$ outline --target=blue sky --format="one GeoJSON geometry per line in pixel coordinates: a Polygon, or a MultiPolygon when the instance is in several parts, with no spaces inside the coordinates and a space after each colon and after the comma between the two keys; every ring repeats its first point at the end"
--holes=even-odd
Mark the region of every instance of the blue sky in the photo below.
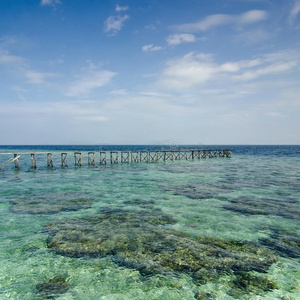
{"type": "Polygon", "coordinates": [[[300,144],[300,0],[146,0],[113,1],[85,0],[0,0],[0,144],[212,144],[300,144]]]}

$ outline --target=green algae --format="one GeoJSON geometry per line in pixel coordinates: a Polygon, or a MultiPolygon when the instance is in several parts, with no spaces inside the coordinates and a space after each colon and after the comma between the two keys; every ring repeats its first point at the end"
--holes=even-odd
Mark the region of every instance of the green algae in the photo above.
{"type": "Polygon", "coordinates": [[[273,215],[291,219],[300,219],[300,205],[296,199],[288,198],[284,199],[270,198],[261,198],[245,196],[244,197],[240,197],[236,199],[232,199],[229,204],[222,205],[227,210],[244,214],[257,215],[273,215]]]}
{"type": "Polygon", "coordinates": [[[66,280],[66,278],[60,275],[56,275],[56,276],[42,283],[40,283],[36,285],[36,289],[39,295],[44,299],[51,299],[60,296],[60,295],[65,293],[70,289],[70,285],[66,280]]]}
{"type": "Polygon", "coordinates": [[[92,202],[88,197],[84,196],[79,193],[61,193],[59,194],[49,194],[37,196],[27,196],[21,197],[11,200],[12,205],[11,210],[13,213],[22,214],[53,214],[58,213],[62,211],[75,211],[92,207],[92,202]]]}
{"type": "Polygon", "coordinates": [[[176,222],[174,218],[159,211],[151,210],[152,211],[140,210],[135,211],[105,208],[101,210],[99,214],[88,218],[78,219],[70,219],[52,222],[45,228],[49,235],[47,245],[59,254],[74,257],[82,257],[86,256],[101,257],[110,256],[112,260],[119,265],[138,270],[141,275],[148,276],[157,274],[182,273],[191,276],[195,283],[200,285],[217,278],[221,275],[230,275],[242,272],[255,271],[261,273],[266,273],[271,265],[277,261],[277,257],[269,250],[254,243],[248,242],[227,241],[203,237],[199,238],[192,238],[184,233],[170,229],[165,225],[170,225],[176,222]]]}

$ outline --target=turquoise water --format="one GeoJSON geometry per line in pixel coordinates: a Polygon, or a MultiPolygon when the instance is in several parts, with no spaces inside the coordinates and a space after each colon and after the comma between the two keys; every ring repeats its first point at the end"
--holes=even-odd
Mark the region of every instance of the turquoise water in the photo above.
{"type": "MultiPolygon", "coordinates": [[[[231,158],[219,158],[169,162],[105,165],[74,167],[70,162],[68,168],[59,168],[59,156],[55,156],[55,167],[47,170],[44,156],[37,157],[38,166],[36,170],[30,168],[30,156],[21,156],[19,171],[10,166],[0,171],[0,227],[1,233],[0,256],[0,299],[41,299],[45,298],[68,299],[300,299],[300,229],[300,162],[299,147],[237,147],[231,158]],[[209,256],[209,261],[200,271],[205,273],[207,268],[211,274],[205,279],[197,280],[195,269],[179,266],[187,262],[178,263],[176,246],[185,242],[188,248],[198,238],[204,238],[214,256],[209,256]],[[132,245],[123,247],[122,253],[112,244],[110,250],[99,252],[91,251],[92,244],[83,244],[71,239],[75,229],[84,225],[88,240],[91,228],[90,221],[92,216],[105,216],[106,227],[93,227],[92,239],[98,238],[97,234],[107,235],[106,239],[126,244],[128,240],[132,245]],[[263,263],[266,252],[275,259],[261,270],[256,267],[224,267],[229,260],[235,259],[239,262],[244,258],[230,249],[221,249],[219,245],[223,242],[250,242],[256,250],[254,259],[263,263]],[[146,246],[141,247],[134,243],[158,243],[161,248],[160,241],[143,241],[145,236],[154,233],[164,239],[166,235],[170,243],[169,248],[146,253],[146,246]],[[38,287],[60,276],[64,290],[52,290],[45,294],[38,287]],[[160,259],[165,264],[153,270],[138,267],[160,259]],[[258,277],[272,283],[266,287],[258,284],[258,277]],[[170,222],[152,223],[157,219],[165,220],[170,217],[170,222]],[[211,241],[218,244],[217,249],[212,247],[211,241]],[[48,229],[54,224],[55,234],[48,229]],[[64,231],[60,230],[62,225],[69,227],[64,231]],[[137,222],[132,226],[130,218],[137,222]],[[215,262],[220,256],[223,262],[215,262]],[[85,224],[78,225],[77,220],[85,224]]],[[[196,244],[197,255],[192,258],[200,262],[204,258],[205,246],[196,244]]],[[[24,148],[2,147],[1,152],[23,152],[29,150],[24,148]]],[[[55,154],[69,149],[49,149],[55,154]]],[[[38,152],[42,149],[30,149],[38,152]]],[[[82,155],[87,158],[87,151],[82,155]]]]}

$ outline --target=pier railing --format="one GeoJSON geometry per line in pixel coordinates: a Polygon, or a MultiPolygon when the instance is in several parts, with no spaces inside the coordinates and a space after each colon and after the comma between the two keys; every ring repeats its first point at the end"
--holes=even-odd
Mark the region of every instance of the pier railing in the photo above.
{"type": "MultiPolygon", "coordinates": [[[[73,152],[75,166],[82,166],[83,158],[83,152],[87,159],[87,165],[100,165],[124,163],[154,162],[155,163],[160,161],[167,162],[167,161],[204,159],[208,158],[225,157],[231,157],[232,149],[193,149],[191,150],[153,150],[145,151],[147,150],[137,151],[94,151],[84,152],[86,151],[78,152],[79,151],[73,152]]],[[[12,157],[0,165],[0,170],[11,163],[13,163],[16,169],[20,168],[19,158],[25,156],[30,156],[31,160],[31,168],[37,168],[37,155],[41,156],[46,155],[46,166],[50,168],[54,168],[54,155],[59,155],[59,153],[43,152],[22,152],[20,153],[0,153],[0,155],[14,155],[12,157]]],[[[68,156],[73,155],[66,152],[60,152],[60,167],[68,167],[68,156]]]]}

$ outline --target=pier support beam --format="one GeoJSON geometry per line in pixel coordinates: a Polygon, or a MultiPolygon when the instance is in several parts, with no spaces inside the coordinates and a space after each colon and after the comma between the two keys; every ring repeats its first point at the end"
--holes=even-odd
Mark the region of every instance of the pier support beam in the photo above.
{"type": "Polygon", "coordinates": [[[88,165],[95,165],[95,152],[88,152],[88,165]]]}
{"type": "Polygon", "coordinates": [[[128,151],[122,151],[121,154],[121,163],[127,163],[131,162],[128,160],[130,160],[130,156],[128,151]]]}
{"type": "Polygon", "coordinates": [[[111,164],[117,164],[118,162],[118,152],[116,151],[112,151],[114,152],[110,152],[110,158],[111,164]]]}
{"type": "Polygon", "coordinates": [[[81,166],[82,164],[82,157],[81,152],[74,152],[74,156],[75,166],[81,166]]]}
{"type": "Polygon", "coordinates": [[[106,161],[106,152],[100,152],[100,164],[105,164],[105,166],[107,162],[106,161]]]}
{"type": "Polygon", "coordinates": [[[14,154],[15,169],[19,169],[19,161],[18,154],[14,154]]]}
{"type": "Polygon", "coordinates": [[[31,168],[37,169],[36,168],[36,154],[35,153],[31,153],[31,168]]]}
{"type": "Polygon", "coordinates": [[[61,167],[68,167],[68,164],[67,153],[61,153],[61,167]]]}
{"type": "Polygon", "coordinates": [[[53,167],[53,157],[52,153],[47,153],[47,167],[53,167]]]}
{"type": "Polygon", "coordinates": [[[137,151],[132,151],[131,154],[131,162],[139,162],[139,152],[137,151]]]}
{"type": "Polygon", "coordinates": [[[149,151],[140,151],[140,159],[141,163],[142,161],[146,162],[149,162],[149,151]]]}

